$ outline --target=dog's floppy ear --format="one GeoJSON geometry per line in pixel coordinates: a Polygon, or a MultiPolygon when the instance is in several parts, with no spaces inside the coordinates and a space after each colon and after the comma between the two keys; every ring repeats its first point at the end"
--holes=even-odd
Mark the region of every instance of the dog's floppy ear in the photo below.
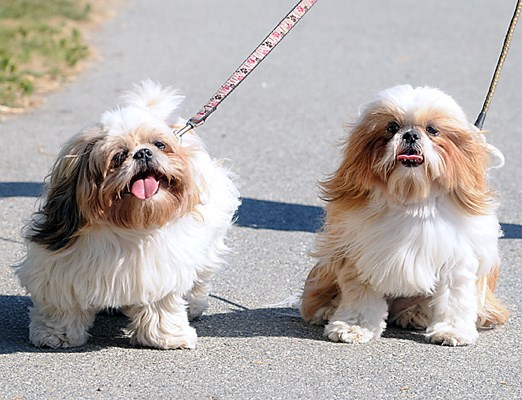
{"type": "Polygon", "coordinates": [[[85,129],[71,139],[63,148],[48,178],[45,197],[39,211],[34,214],[32,222],[27,234],[27,239],[43,246],[52,251],[57,251],[66,247],[75,239],[75,233],[84,225],[84,219],[78,204],[78,188],[80,184],[85,184],[84,180],[89,179],[89,156],[96,142],[105,135],[102,126],[96,125],[85,129]]]}

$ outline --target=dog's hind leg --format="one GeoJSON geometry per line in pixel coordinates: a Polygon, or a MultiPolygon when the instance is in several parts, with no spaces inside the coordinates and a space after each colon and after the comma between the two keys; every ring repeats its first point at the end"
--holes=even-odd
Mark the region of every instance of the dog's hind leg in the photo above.
{"type": "Polygon", "coordinates": [[[388,300],[389,312],[388,322],[393,323],[405,329],[424,330],[426,329],[431,318],[432,313],[429,304],[429,298],[418,296],[417,297],[405,298],[399,298],[388,300]]]}
{"type": "Polygon", "coordinates": [[[339,291],[336,281],[336,277],[325,268],[317,264],[310,272],[306,280],[301,299],[300,310],[302,316],[305,321],[314,324],[324,324],[335,311],[338,304],[337,298],[339,291]]]}
{"type": "Polygon", "coordinates": [[[205,271],[198,273],[198,279],[194,283],[194,285],[190,292],[186,295],[186,299],[188,304],[188,314],[189,320],[194,320],[200,318],[203,313],[208,307],[208,297],[210,289],[210,285],[209,283],[210,279],[213,274],[212,270],[205,270],[205,271]]]}
{"type": "Polygon", "coordinates": [[[485,327],[491,327],[498,324],[505,324],[509,318],[509,312],[503,304],[496,298],[495,293],[496,286],[499,273],[499,267],[497,266],[490,271],[488,275],[482,276],[477,282],[477,287],[479,307],[478,313],[477,326],[484,328],[485,327]]]}

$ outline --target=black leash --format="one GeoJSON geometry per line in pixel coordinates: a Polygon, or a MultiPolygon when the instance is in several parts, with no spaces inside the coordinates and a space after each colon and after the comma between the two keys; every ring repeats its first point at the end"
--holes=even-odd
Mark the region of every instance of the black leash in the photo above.
{"type": "Polygon", "coordinates": [[[477,118],[475,125],[478,129],[482,129],[485,119],[487,111],[488,112],[491,101],[494,94],[503,65],[509,50],[510,43],[513,35],[514,30],[519,18],[522,8],[522,4],[521,0],[518,0],[513,16],[508,29],[496,67],[482,109],[477,118]]]}

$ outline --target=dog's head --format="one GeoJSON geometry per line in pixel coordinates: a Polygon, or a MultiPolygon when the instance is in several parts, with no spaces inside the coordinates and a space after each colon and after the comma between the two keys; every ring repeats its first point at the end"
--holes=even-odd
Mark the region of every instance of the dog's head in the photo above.
{"type": "Polygon", "coordinates": [[[345,197],[355,201],[362,200],[376,189],[384,191],[391,200],[405,204],[418,203],[432,195],[443,194],[449,195],[469,212],[478,213],[490,202],[485,180],[485,172],[493,154],[500,160],[499,164],[503,162],[502,154],[492,146],[486,144],[484,137],[467,119],[459,105],[449,96],[439,90],[427,87],[414,88],[409,85],[400,85],[383,91],[363,109],[358,121],[352,128],[340,168],[332,178],[324,183],[325,199],[332,200],[345,197]]]}
{"type": "Polygon", "coordinates": [[[168,124],[167,119],[182,99],[169,89],[164,89],[150,81],[145,81],[124,96],[122,106],[103,115],[99,124],[85,129],[75,136],[64,146],[51,172],[46,195],[41,209],[35,216],[33,226],[29,233],[29,239],[46,246],[52,250],[58,250],[67,246],[85,229],[98,225],[109,224],[116,227],[135,230],[157,228],[192,211],[199,202],[198,191],[193,181],[190,162],[191,148],[181,146],[168,124]]]}

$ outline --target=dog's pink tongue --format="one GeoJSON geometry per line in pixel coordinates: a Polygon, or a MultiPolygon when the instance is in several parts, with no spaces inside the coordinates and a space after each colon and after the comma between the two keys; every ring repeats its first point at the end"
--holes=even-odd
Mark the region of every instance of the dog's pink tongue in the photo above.
{"type": "Polygon", "coordinates": [[[139,199],[144,200],[150,198],[155,195],[157,191],[159,186],[159,182],[152,176],[148,176],[147,178],[141,179],[136,180],[132,185],[131,189],[131,193],[139,199]]]}
{"type": "Polygon", "coordinates": [[[400,161],[410,161],[419,162],[419,163],[423,161],[423,157],[419,155],[413,155],[401,154],[397,156],[397,160],[400,161]]]}

